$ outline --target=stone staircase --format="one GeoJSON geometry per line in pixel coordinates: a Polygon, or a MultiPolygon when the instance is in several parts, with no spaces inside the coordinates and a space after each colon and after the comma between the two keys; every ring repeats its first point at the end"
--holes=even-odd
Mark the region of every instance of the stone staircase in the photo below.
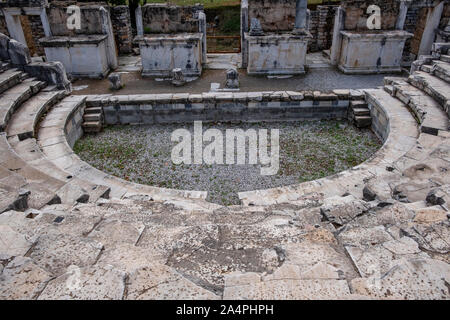
{"type": "MultiPolygon", "coordinates": [[[[50,127],[55,120],[47,118],[41,121],[43,115],[56,106],[67,93],[63,90],[55,91],[47,87],[45,82],[39,81],[29,77],[26,73],[13,69],[8,69],[0,73],[1,84],[0,105],[0,147],[1,151],[0,164],[0,213],[12,209],[24,211],[28,208],[39,209],[46,205],[58,203],[67,204],[73,204],[77,202],[95,202],[101,197],[108,197],[109,188],[93,184],[84,180],[77,178],[55,166],[42,151],[36,140],[39,128],[50,127]]],[[[51,144],[43,147],[52,148],[51,144]]]]}
{"type": "Polygon", "coordinates": [[[82,126],[85,133],[97,133],[101,131],[102,130],[103,122],[103,115],[102,108],[100,107],[86,107],[85,112],[83,116],[83,122],[82,126]]]}
{"type": "Polygon", "coordinates": [[[370,113],[367,102],[364,100],[352,100],[350,102],[349,115],[349,119],[353,122],[355,126],[359,128],[363,128],[370,127],[372,123],[372,119],[370,113]]]}
{"type": "Polygon", "coordinates": [[[447,54],[442,54],[442,48],[448,55],[448,50],[445,45],[441,44],[441,47],[433,45],[433,54],[430,56],[421,57],[421,60],[415,62],[410,75],[408,79],[400,78],[385,78],[385,90],[409,106],[420,125],[422,132],[438,136],[440,132],[446,132],[449,130],[450,100],[450,92],[449,88],[450,78],[450,62],[445,62],[447,54]]]}

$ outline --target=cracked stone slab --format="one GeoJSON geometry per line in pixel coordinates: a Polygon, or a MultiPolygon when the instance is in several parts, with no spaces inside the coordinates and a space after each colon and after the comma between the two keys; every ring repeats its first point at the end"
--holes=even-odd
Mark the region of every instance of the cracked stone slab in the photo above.
{"type": "Polygon", "coordinates": [[[177,245],[171,253],[167,261],[167,264],[186,276],[187,275],[197,283],[210,290],[215,292],[219,292],[223,285],[223,274],[238,270],[242,270],[254,272],[259,272],[270,271],[274,266],[279,264],[278,257],[275,248],[278,242],[267,234],[267,239],[262,239],[260,233],[261,229],[259,226],[241,229],[236,226],[237,230],[230,230],[231,226],[211,225],[207,225],[202,227],[197,227],[186,230],[176,238],[177,245]]]}
{"type": "Polygon", "coordinates": [[[159,263],[163,264],[167,260],[150,249],[140,247],[127,243],[117,243],[117,244],[104,250],[97,263],[100,265],[111,265],[115,268],[123,271],[129,273],[154,263],[159,263]]]}
{"type": "Polygon", "coordinates": [[[51,210],[50,213],[45,214],[52,217],[51,224],[53,230],[58,233],[62,233],[76,237],[82,237],[86,236],[101,222],[102,216],[94,213],[86,212],[72,211],[68,213],[66,212],[55,211],[51,210]]]}
{"type": "Polygon", "coordinates": [[[442,222],[448,220],[447,215],[448,213],[439,206],[432,206],[434,207],[429,207],[416,210],[415,211],[415,216],[413,221],[420,224],[430,224],[442,222]]]}
{"type": "Polygon", "coordinates": [[[39,297],[39,300],[117,300],[121,300],[124,294],[125,288],[125,273],[115,269],[111,266],[91,266],[80,268],[75,265],[70,265],[66,273],[49,282],[45,289],[39,297]]]}
{"type": "MultiPolygon", "coordinates": [[[[24,209],[28,207],[28,193],[21,193],[11,188],[6,189],[1,186],[6,183],[4,178],[0,184],[0,214],[6,211],[11,210],[19,210],[24,209]]],[[[12,175],[9,177],[16,177],[16,175],[12,175]]]]}
{"type": "Polygon", "coordinates": [[[351,294],[346,280],[325,280],[321,279],[309,280],[300,280],[294,279],[262,281],[259,277],[248,278],[244,281],[236,279],[237,275],[226,276],[224,293],[223,298],[226,300],[279,300],[303,300],[312,299],[317,300],[342,299],[351,294]]]}
{"type": "Polygon", "coordinates": [[[10,211],[0,215],[0,224],[6,224],[10,226],[16,231],[24,234],[29,241],[35,241],[38,237],[53,234],[64,234],[81,237],[87,235],[100,221],[102,217],[86,212],[72,211],[64,205],[53,205],[39,210],[33,209],[29,209],[25,212],[10,211]]]}
{"type": "Polygon", "coordinates": [[[123,243],[136,244],[142,233],[145,227],[144,224],[137,222],[126,222],[115,220],[107,220],[102,222],[89,234],[89,238],[103,243],[105,247],[112,247],[119,243],[123,243]]]}
{"type": "Polygon", "coordinates": [[[61,203],[73,204],[77,202],[85,203],[89,201],[89,195],[87,191],[80,187],[72,183],[66,183],[63,187],[56,192],[57,196],[61,199],[61,203]]]}
{"type": "Polygon", "coordinates": [[[347,251],[358,271],[362,277],[381,276],[406,259],[417,258],[429,258],[428,254],[421,252],[417,244],[413,239],[406,237],[400,238],[402,239],[387,241],[380,245],[376,245],[367,247],[345,246],[347,251]]]}
{"type": "Polygon", "coordinates": [[[6,225],[0,225],[0,254],[4,254],[14,256],[22,256],[26,254],[32,246],[32,242],[28,241],[24,235],[13,230],[10,226],[6,225]]]}
{"type": "Polygon", "coordinates": [[[435,205],[445,205],[448,207],[450,203],[450,185],[444,185],[440,187],[430,191],[430,192],[427,196],[426,200],[428,204],[435,205]]]}
{"type": "Polygon", "coordinates": [[[24,212],[12,211],[8,211],[0,215],[0,225],[5,225],[11,227],[14,231],[19,233],[23,235],[28,242],[34,243],[38,236],[46,232],[50,232],[51,227],[49,224],[54,216],[46,214],[44,214],[39,210],[33,209],[29,209],[24,212]]]}
{"type": "Polygon", "coordinates": [[[173,249],[179,246],[178,238],[182,237],[184,233],[188,232],[192,227],[175,227],[159,225],[148,224],[142,234],[141,238],[139,239],[138,246],[151,249],[161,255],[167,257],[173,249]]]}
{"type": "Polygon", "coordinates": [[[437,182],[430,181],[422,182],[418,182],[414,181],[399,184],[394,188],[393,193],[393,198],[403,202],[416,202],[425,200],[430,190],[438,186],[437,182]]]}
{"type": "Polygon", "coordinates": [[[425,224],[416,224],[412,226],[406,227],[402,230],[403,232],[413,239],[418,242],[420,247],[432,252],[443,254],[446,254],[450,252],[450,223],[447,221],[427,225],[425,224]]]}
{"type": "Polygon", "coordinates": [[[155,263],[137,270],[130,274],[127,280],[127,294],[126,299],[133,300],[152,300],[156,299],[187,300],[215,300],[220,298],[210,291],[203,288],[195,284],[179,274],[169,267],[164,265],[155,263]]]}
{"type": "Polygon", "coordinates": [[[325,217],[329,221],[340,225],[344,225],[363,213],[370,209],[370,204],[364,201],[358,199],[352,195],[350,195],[345,197],[335,196],[325,199],[324,198],[324,203],[321,207],[321,212],[325,217]]]}
{"type": "Polygon", "coordinates": [[[334,279],[335,280],[343,279],[344,275],[342,271],[330,264],[325,262],[321,261],[308,268],[305,268],[298,265],[292,264],[288,262],[285,263],[271,274],[262,278],[266,281],[269,280],[278,280],[299,279],[310,280],[319,279],[326,280],[326,279],[330,280],[334,279]]]}
{"type": "Polygon", "coordinates": [[[406,299],[413,300],[417,299],[432,300],[438,299],[441,300],[446,300],[450,299],[450,291],[448,286],[450,282],[450,265],[442,261],[431,259],[410,259],[390,270],[380,278],[356,278],[351,281],[351,286],[356,294],[366,295],[378,299],[406,299]]]}
{"type": "Polygon", "coordinates": [[[27,185],[23,188],[31,192],[28,198],[28,206],[31,208],[39,209],[46,205],[53,204],[57,204],[61,203],[61,200],[57,194],[44,186],[34,182],[27,185]]]}
{"type": "Polygon", "coordinates": [[[414,218],[414,211],[409,208],[407,204],[399,203],[394,203],[396,204],[386,206],[386,207],[371,211],[357,218],[353,221],[348,224],[347,223],[347,227],[355,228],[356,227],[362,227],[367,228],[374,227],[382,225],[401,225],[410,221],[414,218]]]}
{"type": "MultiPolygon", "coordinates": [[[[285,259],[282,268],[285,264],[297,266],[299,274],[310,273],[312,268],[325,264],[334,269],[336,269],[340,279],[347,278],[351,278],[357,276],[353,266],[349,258],[345,254],[344,250],[339,250],[337,245],[322,243],[315,243],[307,241],[300,243],[283,245],[282,248],[285,254],[285,259]]],[[[274,278],[281,271],[278,269],[273,274],[274,278]]]]}
{"type": "Polygon", "coordinates": [[[394,238],[386,230],[384,226],[380,226],[370,227],[371,228],[364,227],[348,228],[339,233],[338,237],[341,243],[345,246],[360,246],[362,247],[367,246],[371,246],[392,240],[394,238]]]}
{"type": "Polygon", "coordinates": [[[30,257],[39,265],[55,275],[60,275],[66,272],[67,267],[71,265],[77,265],[82,267],[94,264],[97,260],[100,253],[103,248],[103,244],[97,241],[79,237],[63,234],[49,234],[38,238],[36,244],[30,254],[30,257]]]}
{"type": "Polygon", "coordinates": [[[43,269],[36,265],[30,258],[22,257],[16,257],[5,266],[2,273],[0,275],[0,299],[2,300],[35,299],[45,287],[46,283],[51,279],[51,275],[43,269]]]}

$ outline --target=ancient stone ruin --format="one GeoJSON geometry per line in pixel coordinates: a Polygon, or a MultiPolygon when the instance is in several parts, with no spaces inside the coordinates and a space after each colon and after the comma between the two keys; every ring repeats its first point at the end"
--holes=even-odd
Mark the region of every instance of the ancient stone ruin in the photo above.
{"type": "Polygon", "coordinates": [[[270,2],[264,2],[248,0],[244,0],[241,5],[242,11],[242,19],[246,23],[241,26],[244,29],[243,40],[243,60],[242,65],[247,67],[248,74],[253,75],[292,74],[305,74],[306,55],[308,38],[311,37],[308,26],[307,0],[296,1],[295,6],[292,1],[288,4],[284,0],[282,10],[282,14],[276,16],[277,20],[273,21],[273,17],[263,13],[267,13],[271,6],[270,2]],[[285,23],[294,15],[295,21],[294,25],[285,23]],[[249,30],[246,21],[250,21],[250,29],[248,33],[245,30],[249,30]],[[269,22],[264,20],[269,18],[269,22]]]}
{"type": "MultiPolygon", "coordinates": [[[[131,13],[128,6],[115,6],[107,2],[81,3],[74,1],[9,0],[0,3],[0,300],[104,299],[251,300],[348,299],[449,300],[450,266],[450,78],[450,1],[344,0],[331,4],[311,5],[305,0],[242,0],[234,21],[241,21],[236,36],[211,32],[215,19],[204,5],[144,4],[131,13]],[[122,163],[147,163],[150,157],[160,159],[167,171],[177,165],[159,149],[136,152],[132,139],[124,139],[120,127],[134,133],[148,126],[158,129],[173,125],[182,130],[192,123],[239,125],[256,122],[268,129],[275,123],[317,122],[335,121],[328,128],[336,142],[326,157],[334,161],[333,151],[342,151],[338,140],[350,140],[345,134],[346,128],[375,137],[377,150],[362,162],[347,158],[357,147],[352,140],[341,158],[328,165],[333,170],[344,158],[352,164],[346,170],[332,173],[314,171],[295,183],[266,188],[232,190],[239,202],[230,206],[211,201],[207,189],[177,188],[138,181],[140,172],[119,177],[128,168],[122,163]],[[238,38],[241,50],[230,54],[209,51],[208,40],[238,38]],[[67,23],[79,8],[79,28],[71,29],[67,23]],[[97,167],[80,155],[82,150],[103,163],[97,167]],[[97,143],[104,134],[109,134],[111,145],[97,143]],[[121,160],[108,172],[111,159],[121,160]],[[218,83],[226,88],[209,89],[218,83]]],[[[282,157],[304,158],[306,163],[317,165],[317,154],[270,141],[270,151],[280,148],[282,157]]],[[[198,179],[198,168],[224,164],[194,163],[185,165],[192,180],[198,179]]],[[[241,186],[246,183],[242,166],[228,168],[241,186]]],[[[191,152],[195,156],[199,140],[193,139],[191,152]]],[[[280,166],[279,170],[291,175],[292,167],[280,166]]],[[[319,151],[322,131],[314,137],[319,151]]]]}
{"type": "Polygon", "coordinates": [[[155,4],[147,4],[136,9],[137,32],[138,36],[134,40],[139,46],[142,59],[142,76],[168,76],[173,68],[180,68],[185,76],[197,76],[201,75],[204,56],[204,41],[206,36],[205,31],[203,8],[195,6],[193,7],[180,7],[155,4]]]}

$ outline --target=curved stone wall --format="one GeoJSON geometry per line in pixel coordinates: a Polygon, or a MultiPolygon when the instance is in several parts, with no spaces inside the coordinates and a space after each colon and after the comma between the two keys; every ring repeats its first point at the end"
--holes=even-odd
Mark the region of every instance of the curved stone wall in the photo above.
{"type": "MultiPolygon", "coordinates": [[[[224,94],[218,93],[203,95],[191,95],[187,94],[118,96],[107,95],[80,97],[81,101],[86,101],[87,106],[102,106],[105,114],[105,123],[110,124],[183,122],[197,120],[215,120],[209,116],[219,117],[224,115],[211,112],[223,104],[232,103],[240,105],[236,110],[222,109],[232,115],[241,116],[244,109],[251,110],[260,109],[261,120],[273,115],[279,110],[278,116],[295,114],[298,119],[325,118],[346,118],[350,99],[359,99],[362,97],[355,93],[353,98],[350,93],[328,94],[315,94],[316,100],[305,98],[303,93],[255,93],[239,93],[241,101],[233,100],[233,94],[229,93],[224,94]],[[294,101],[281,101],[289,97],[304,100],[294,101]],[[147,111],[154,114],[147,118],[143,118],[147,111]],[[297,109],[297,113],[286,112],[292,108],[297,109]],[[198,118],[187,116],[187,110],[198,118]],[[221,102],[221,99],[230,99],[230,102],[221,102]],[[262,101],[248,101],[253,98],[262,101]],[[191,112],[197,108],[200,112],[191,112]],[[197,97],[196,103],[191,101],[197,97]],[[272,97],[276,101],[269,101],[272,97]],[[335,100],[325,100],[331,98],[335,100]]],[[[286,200],[295,201],[307,194],[318,193],[324,195],[336,194],[336,189],[348,190],[356,196],[361,196],[363,181],[377,172],[383,172],[388,164],[400,158],[414,146],[418,133],[417,123],[404,104],[380,89],[364,91],[372,116],[373,130],[384,143],[383,147],[370,159],[358,166],[330,177],[295,185],[264,190],[260,190],[238,193],[243,205],[263,205],[280,203],[286,200]]],[[[79,164],[74,168],[82,168],[86,173],[82,176],[91,178],[97,183],[101,182],[111,187],[111,196],[117,197],[146,192],[156,198],[167,199],[174,197],[206,199],[207,191],[188,191],[159,188],[131,183],[99,171],[84,162],[70,150],[72,160],[79,164]]],[[[68,112],[65,128],[68,144],[71,148],[80,136],[81,124],[79,120],[85,104],[68,112]]],[[[231,116],[225,120],[234,120],[231,116]]]]}
{"type": "Polygon", "coordinates": [[[387,168],[414,147],[419,134],[416,122],[403,103],[400,102],[382,90],[365,90],[367,99],[370,104],[375,126],[374,130],[384,142],[383,146],[371,159],[353,168],[329,177],[296,185],[271,189],[238,193],[242,203],[248,205],[266,205],[303,200],[304,195],[320,194],[323,198],[346,193],[350,193],[359,198],[363,196],[364,181],[378,174],[388,174],[387,168]]]}

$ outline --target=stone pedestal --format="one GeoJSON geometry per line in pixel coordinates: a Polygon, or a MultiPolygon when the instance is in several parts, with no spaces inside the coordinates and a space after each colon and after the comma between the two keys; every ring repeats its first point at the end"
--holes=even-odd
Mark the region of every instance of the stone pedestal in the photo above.
{"type": "Polygon", "coordinates": [[[184,76],[200,76],[202,71],[202,41],[203,35],[200,33],[194,33],[192,34],[184,33],[182,34],[163,34],[140,36],[135,37],[135,42],[139,44],[142,63],[142,76],[170,76],[173,69],[180,68],[184,76]]]}
{"type": "Polygon", "coordinates": [[[407,39],[414,35],[402,30],[396,30],[394,31],[385,31],[361,32],[341,31],[342,41],[340,59],[338,67],[343,72],[347,74],[367,74],[380,73],[401,72],[401,67],[402,55],[405,43],[407,39]]]}
{"type": "Polygon", "coordinates": [[[293,75],[304,74],[305,70],[307,47],[307,43],[310,35],[294,35],[290,33],[277,34],[273,33],[267,33],[261,36],[253,36],[245,32],[245,38],[248,48],[248,62],[247,71],[249,75],[293,75]]]}
{"type": "Polygon", "coordinates": [[[104,78],[109,73],[107,50],[107,35],[87,35],[73,37],[59,36],[47,37],[39,40],[43,47],[48,61],[58,61],[62,63],[68,75],[73,77],[90,78],[104,78]]]}

